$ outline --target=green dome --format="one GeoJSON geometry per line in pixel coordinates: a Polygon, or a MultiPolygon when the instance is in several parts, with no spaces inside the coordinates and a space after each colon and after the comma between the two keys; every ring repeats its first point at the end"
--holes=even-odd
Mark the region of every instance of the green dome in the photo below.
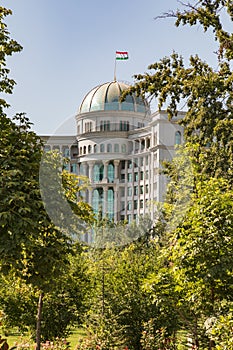
{"type": "Polygon", "coordinates": [[[84,98],[81,104],[79,111],[80,114],[89,112],[98,111],[110,110],[123,111],[129,111],[147,114],[149,110],[147,102],[141,98],[134,95],[127,95],[125,101],[120,102],[120,97],[123,91],[127,90],[130,86],[122,82],[112,81],[114,82],[108,82],[97,86],[90,91],[84,98]]]}

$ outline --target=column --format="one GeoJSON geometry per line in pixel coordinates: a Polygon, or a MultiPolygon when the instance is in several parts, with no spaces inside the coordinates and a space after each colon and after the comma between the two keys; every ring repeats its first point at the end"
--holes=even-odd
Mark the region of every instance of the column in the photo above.
{"type": "Polygon", "coordinates": [[[114,178],[115,180],[118,179],[119,175],[118,177],[118,169],[120,161],[118,160],[114,160],[114,178]]]}
{"type": "Polygon", "coordinates": [[[89,178],[91,183],[93,183],[93,173],[94,161],[90,161],[88,162],[89,168],[89,178]]]}
{"type": "Polygon", "coordinates": [[[92,207],[92,198],[93,190],[94,189],[90,188],[88,190],[88,202],[92,207]]]}
{"type": "Polygon", "coordinates": [[[104,173],[103,182],[105,182],[106,183],[108,179],[108,167],[109,161],[103,161],[104,167],[104,173]]]}

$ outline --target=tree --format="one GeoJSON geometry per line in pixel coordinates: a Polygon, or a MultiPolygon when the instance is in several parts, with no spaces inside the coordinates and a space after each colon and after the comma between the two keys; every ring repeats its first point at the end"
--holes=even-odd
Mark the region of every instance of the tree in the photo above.
{"type": "MultiPolygon", "coordinates": [[[[69,269],[69,254],[73,252],[73,233],[77,231],[78,222],[73,221],[65,232],[54,224],[44,207],[44,203],[41,196],[40,171],[43,152],[43,142],[31,129],[31,124],[25,114],[18,114],[12,119],[8,118],[2,109],[9,106],[3,98],[0,102],[0,116],[1,120],[0,139],[0,269],[2,274],[12,274],[23,280],[37,291],[39,297],[37,323],[37,349],[40,349],[40,334],[42,306],[44,294],[55,290],[61,280],[69,269]],[[70,226],[74,231],[69,231],[70,226]]],[[[7,77],[10,71],[6,67],[6,60],[7,56],[22,49],[20,45],[10,38],[6,25],[2,20],[12,12],[0,6],[1,35],[0,74],[1,79],[0,90],[6,93],[12,93],[15,81],[7,77]]],[[[63,195],[76,216],[89,222],[92,221],[93,215],[90,207],[81,202],[81,198],[75,197],[78,189],[78,181],[68,174],[60,171],[57,175],[65,185],[60,187],[59,192],[63,195]],[[72,192],[70,188],[75,185],[72,192]],[[66,191],[63,186],[67,186],[66,191]]],[[[56,171],[58,171],[57,163],[54,161],[56,171]]]]}
{"type": "MultiPolygon", "coordinates": [[[[185,68],[184,59],[175,52],[148,67],[149,73],[135,75],[135,85],[123,94],[122,99],[129,93],[158,98],[159,110],[166,104],[169,119],[176,115],[183,104],[186,114],[180,122],[184,126],[185,148],[193,168],[193,183],[190,193],[190,205],[184,213],[182,221],[175,220],[175,225],[166,226],[166,233],[162,241],[162,248],[160,257],[161,263],[145,284],[147,291],[155,301],[163,300],[163,305],[173,305],[178,319],[178,331],[185,331],[185,336],[189,333],[196,347],[212,349],[231,346],[227,339],[232,323],[231,277],[232,273],[232,228],[233,140],[232,136],[233,114],[233,74],[232,70],[233,48],[233,34],[224,30],[223,13],[232,24],[233,20],[233,2],[226,0],[200,0],[194,3],[182,4],[183,10],[162,14],[162,18],[172,17],[176,18],[176,26],[200,24],[205,31],[211,30],[218,46],[216,57],[218,61],[218,68],[214,69],[196,55],[189,58],[189,66],[185,68]]],[[[166,164],[165,171],[171,179],[169,190],[169,199],[163,210],[163,220],[170,220],[175,207],[182,197],[179,175],[176,163],[166,164]]]]}
{"type": "MultiPolygon", "coordinates": [[[[7,26],[4,21],[5,17],[12,14],[11,10],[5,8],[1,6],[0,9],[0,21],[1,25],[0,40],[1,44],[0,59],[0,92],[5,93],[12,94],[14,86],[16,82],[8,76],[10,72],[9,68],[6,67],[6,61],[7,57],[13,54],[22,50],[22,46],[14,40],[10,38],[9,33],[7,29],[7,26]]],[[[0,110],[1,120],[3,113],[3,109],[9,106],[9,105],[5,100],[1,98],[0,101],[0,110]]]]}
{"type": "Polygon", "coordinates": [[[233,111],[232,103],[233,99],[233,75],[231,62],[233,58],[233,34],[225,31],[222,21],[222,11],[227,16],[229,21],[233,22],[233,8],[232,1],[224,0],[199,0],[194,5],[190,4],[184,5],[184,11],[179,10],[175,12],[167,13],[159,17],[176,17],[176,26],[188,24],[192,26],[199,23],[205,31],[212,29],[216,41],[218,45],[218,69],[215,70],[197,56],[191,56],[189,60],[189,66],[186,68],[182,57],[174,52],[170,57],[166,57],[148,67],[149,73],[135,75],[135,85],[123,94],[123,98],[129,93],[135,92],[140,95],[158,98],[158,105],[160,109],[166,104],[169,118],[175,116],[183,103],[186,113],[181,123],[184,127],[184,135],[187,143],[195,144],[198,146],[193,153],[196,163],[199,167],[199,172],[209,176],[218,176],[226,178],[232,183],[233,142],[231,129],[233,125],[232,115],[233,111]]]}

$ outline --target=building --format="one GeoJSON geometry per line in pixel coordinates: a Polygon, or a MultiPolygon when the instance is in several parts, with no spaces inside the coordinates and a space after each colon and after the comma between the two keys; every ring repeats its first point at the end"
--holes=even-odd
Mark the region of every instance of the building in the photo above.
{"type": "Polygon", "coordinates": [[[165,111],[158,111],[152,114],[148,103],[140,97],[133,95],[128,95],[125,101],[121,102],[120,97],[121,93],[130,87],[126,84],[117,80],[99,85],[88,92],[81,103],[79,110],[76,116],[76,129],[73,136],[41,136],[46,142],[45,150],[58,149],[70,160],[67,169],[71,172],[88,176],[91,182],[91,186],[85,198],[93,207],[96,214],[101,208],[103,216],[107,216],[115,221],[126,220],[130,222],[149,212],[153,220],[153,201],[163,201],[166,187],[166,177],[160,173],[161,165],[164,160],[171,160],[174,155],[175,145],[183,142],[183,131],[181,126],[177,124],[177,118],[182,118],[182,113],[169,122],[165,111]]]}

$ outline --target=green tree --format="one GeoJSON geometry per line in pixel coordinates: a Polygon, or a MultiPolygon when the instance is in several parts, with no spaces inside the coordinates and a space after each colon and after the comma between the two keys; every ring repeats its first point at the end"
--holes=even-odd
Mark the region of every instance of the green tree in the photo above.
{"type": "Polygon", "coordinates": [[[183,4],[184,10],[178,10],[174,12],[165,14],[161,17],[176,17],[176,26],[188,24],[192,26],[198,23],[203,27],[204,31],[208,29],[213,31],[214,38],[218,46],[218,68],[214,69],[196,55],[190,57],[188,67],[185,67],[184,59],[175,52],[170,57],[166,57],[148,67],[149,73],[135,75],[135,85],[128,91],[123,94],[123,99],[126,94],[135,92],[140,95],[158,98],[158,107],[161,108],[166,105],[169,118],[175,117],[183,104],[186,114],[180,123],[184,126],[184,135],[187,143],[196,144],[197,147],[193,155],[199,168],[199,172],[209,176],[215,176],[226,177],[231,183],[233,178],[232,173],[233,151],[232,127],[233,75],[232,69],[233,49],[233,34],[224,30],[223,13],[229,22],[233,22],[233,8],[232,1],[224,0],[201,0],[193,4],[183,4]]]}
{"type": "Polygon", "coordinates": [[[90,299],[91,303],[87,319],[88,329],[92,329],[93,333],[99,335],[99,341],[103,345],[102,349],[113,349],[125,346],[136,350],[141,348],[141,343],[142,333],[144,329],[145,323],[154,317],[154,326],[156,330],[163,326],[162,322],[163,316],[159,314],[159,310],[157,306],[143,287],[144,281],[153,271],[157,262],[156,257],[158,253],[159,246],[156,241],[143,240],[142,242],[136,241],[125,247],[105,247],[105,249],[94,250],[90,258],[90,262],[93,287],[93,294],[90,299]],[[108,338],[108,345],[105,344],[108,338]]]}
{"type": "MultiPolygon", "coordinates": [[[[0,137],[0,270],[2,274],[12,274],[21,279],[36,290],[39,296],[37,323],[37,350],[40,346],[40,332],[42,307],[44,294],[54,291],[69,270],[70,263],[68,258],[73,249],[73,234],[77,232],[80,227],[78,220],[73,220],[65,233],[61,227],[55,225],[45,210],[43,201],[41,197],[40,171],[43,152],[43,144],[41,140],[31,129],[31,124],[25,114],[18,114],[12,119],[8,118],[2,109],[9,106],[3,98],[0,102],[0,116],[1,120],[0,137]]],[[[12,12],[0,6],[1,35],[0,74],[1,79],[0,84],[1,92],[12,93],[15,82],[8,77],[9,71],[6,67],[6,60],[7,56],[22,49],[20,45],[10,38],[4,18],[12,12]]],[[[74,213],[74,217],[91,222],[93,216],[91,208],[82,203],[81,197],[74,199],[78,181],[68,174],[60,171],[56,176],[65,184],[58,189],[74,213]],[[74,183],[73,194],[70,190],[74,183]]]]}
{"type": "MultiPolygon", "coordinates": [[[[17,43],[16,41],[11,38],[7,29],[7,25],[4,21],[7,16],[12,14],[11,10],[0,6],[0,21],[1,25],[0,38],[1,47],[0,54],[0,93],[6,93],[11,94],[16,83],[13,79],[9,78],[10,69],[6,67],[7,61],[7,56],[11,56],[14,53],[22,51],[22,46],[17,43]]],[[[10,106],[5,100],[1,98],[0,101],[0,114],[2,120],[3,109],[10,106]]]]}

